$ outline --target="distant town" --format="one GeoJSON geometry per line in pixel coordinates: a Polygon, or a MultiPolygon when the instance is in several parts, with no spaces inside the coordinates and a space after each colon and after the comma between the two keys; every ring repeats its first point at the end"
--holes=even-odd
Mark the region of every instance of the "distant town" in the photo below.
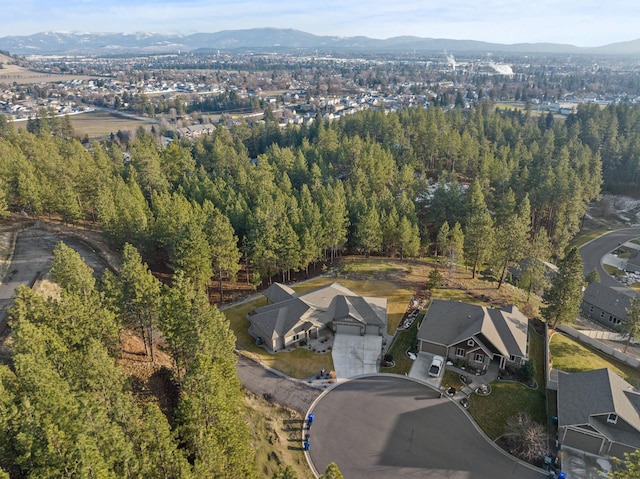
{"type": "Polygon", "coordinates": [[[62,55],[0,56],[0,113],[19,124],[46,112],[56,115],[76,115],[98,110],[139,119],[155,119],[163,131],[180,138],[197,136],[210,132],[215,124],[263,121],[266,110],[280,126],[309,124],[319,115],[328,121],[366,109],[392,111],[418,106],[426,108],[433,104],[446,108],[460,107],[471,108],[484,99],[538,114],[569,115],[581,103],[607,104],[617,102],[636,103],[640,101],[639,62],[609,56],[573,55],[454,55],[445,53],[399,59],[383,55],[341,56],[311,54],[250,52],[221,53],[215,52],[120,56],[66,56],[62,55]]]}

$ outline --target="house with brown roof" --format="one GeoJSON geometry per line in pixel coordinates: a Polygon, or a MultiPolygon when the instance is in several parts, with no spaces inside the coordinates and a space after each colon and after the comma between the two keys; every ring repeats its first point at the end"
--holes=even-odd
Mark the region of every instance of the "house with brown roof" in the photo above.
{"type": "Polygon", "coordinates": [[[249,333],[270,350],[274,352],[313,339],[318,339],[329,334],[340,333],[359,335],[373,335],[382,336],[386,328],[387,320],[387,298],[361,297],[336,281],[332,284],[299,294],[286,285],[275,283],[265,290],[263,294],[271,303],[252,312],[247,316],[250,322],[249,333]]]}
{"type": "Polygon", "coordinates": [[[515,305],[507,306],[501,310],[457,301],[433,300],[428,308],[417,335],[420,351],[443,356],[452,361],[461,360],[475,369],[486,370],[493,360],[501,370],[508,366],[519,367],[528,360],[528,319],[515,305]]]}
{"type": "Polygon", "coordinates": [[[623,458],[625,453],[631,453],[640,448],[640,393],[618,375],[607,368],[597,370],[574,373],[560,373],[558,379],[558,393],[557,397],[558,415],[558,438],[561,445],[570,447],[596,455],[623,458]]]}

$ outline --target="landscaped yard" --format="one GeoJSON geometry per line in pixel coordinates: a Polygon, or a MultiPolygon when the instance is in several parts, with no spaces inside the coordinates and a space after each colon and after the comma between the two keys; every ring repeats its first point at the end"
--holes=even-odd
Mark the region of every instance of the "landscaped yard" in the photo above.
{"type": "Polygon", "coordinates": [[[640,381],[640,370],[619,361],[605,354],[587,346],[569,337],[559,333],[557,333],[552,336],[550,344],[550,353],[553,359],[552,363],[554,368],[567,372],[579,372],[599,369],[607,367],[622,377],[633,386],[638,385],[640,381]]]}
{"type": "MultiPolygon", "coordinates": [[[[544,377],[544,338],[537,334],[533,329],[529,328],[530,339],[529,352],[531,360],[535,361],[537,389],[531,389],[519,383],[499,381],[495,381],[491,384],[492,392],[489,396],[470,395],[470,403],[469,412],[484,432],[493,440],[504,434],[507,420],[521,412],[527,412],[535,421],[547,425],[545,388],[544,377]]],[[[445,380],[449,380],[449,384],[457,388],[461,387],[460,380],[456,384],[451,376],[445,376],[445,380]]]]}
{"type": "MultiPolygon", "coordinates": [[[[237,349],[245,351],[266,365],[294,378],[305,379],[315,375],[322,368],[328,371],[333,371],[333,363],[331,353],[317,354],[302,347],[288,352],[280,352],[276,354],[270,354],[263,348],[256,345],[255,340],[248,332],[249,322],[246,315],[255,308],[268,304],[263,296],[255,300],[230,308],[224,311],[236,336],[237,349]]],[[[388,301],[389,330],[394,331],[401,319],[413,294],[410,290],[396,285],[392,282],[388,281],[365,280],[359,281],[343,278],[320,277],[293,287],[297,292],[304,292],[337,281],[361,296],[386,297],[388,301]]]]}

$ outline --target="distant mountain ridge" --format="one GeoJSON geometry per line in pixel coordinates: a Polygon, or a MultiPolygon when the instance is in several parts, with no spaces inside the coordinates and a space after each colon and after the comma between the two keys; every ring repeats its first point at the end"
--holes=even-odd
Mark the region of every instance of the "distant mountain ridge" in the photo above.
{"type": "Polygon", "coordinates": [[[409,53],[414,52],[496,52],[563,54],[640,55],[640,39],[595,47],[579,47],[567,44],[541,43],[500,44],[471,40],[457,40],[401,36],[382,40],[359,36],[353,37],[319,36],[292,29],[256,28],[243,30],[227,30],[214,33],[197,33],[188,35],[153,33],[78,33],[44,32],[26,36],[8,36],[0,38],[0,49],[21,55],[37,54],[160,53],[206,49],[233,50],[251,49],[260,50],[317,50],[322,53],[341,52],[409,53]]]}

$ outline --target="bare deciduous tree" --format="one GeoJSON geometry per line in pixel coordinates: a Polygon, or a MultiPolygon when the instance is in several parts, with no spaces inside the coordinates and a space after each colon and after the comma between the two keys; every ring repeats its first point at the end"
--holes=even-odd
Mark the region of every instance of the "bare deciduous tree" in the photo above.
{"type": "Polygon", "coordinates": [[[507,420],[506,432],[512,439],[514,444],[513,453],[519,458],[526,461],[531,461],[534,459],[545,455],[547,451],[547,434],[543,426],[532,419],[527,413],[521,412],[507,420]]]}

